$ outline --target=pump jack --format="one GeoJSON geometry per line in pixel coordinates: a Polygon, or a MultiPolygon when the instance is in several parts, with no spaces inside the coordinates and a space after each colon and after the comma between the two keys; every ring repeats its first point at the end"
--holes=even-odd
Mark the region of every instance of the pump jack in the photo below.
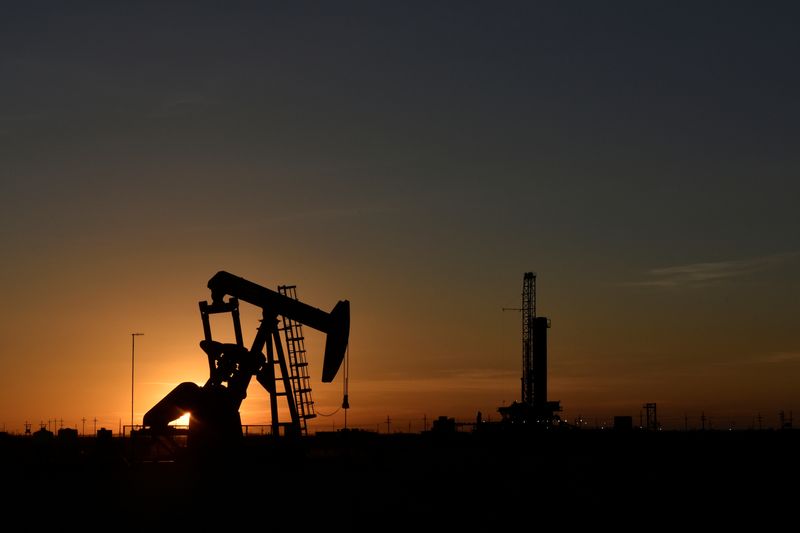
{"type": "Polygon", "coordinates": [[[345,357],[349,336],[349,300],[339,301],[329,313],[221,270],[209,280],[208,287],[211,291],[211,303],[201,300],[199,304],[205,339],[199,344],[208,357],[210,377],[202,387],[192,382],[181,383],[145,414],[143,422],[154,434],[166,432],[168,424],[186,413],[191,413],[189,428],[189,446],[213,447],[228,444],[242,436],[239,409],[253,375],[270,395],[273,435],[279,435],[282,426],[286,435],[299,435],[301,426],[296,401],[295,388],[299,386],[291,378],[279,332],[279,316],[327,333],[321,380],[326,383],[333,381],[345,357]],[[262,309],[262,318],[250,348],[245,347],[239,315],[239,299],[262,309]],[[221,343],[212,339],[210,314],[230,313],[233,323],[235,343],[221,343]],[[291,420],[287,423],[279,423],[277,396],[285,396],[291,420]],[[275,365],[279,366],[281,378],[276,378],[275,365]],[[282,384],[282,391],[278,390],[278,381],[282,384]],[[266,347],[266,357],[262,351],[266,347]]]}

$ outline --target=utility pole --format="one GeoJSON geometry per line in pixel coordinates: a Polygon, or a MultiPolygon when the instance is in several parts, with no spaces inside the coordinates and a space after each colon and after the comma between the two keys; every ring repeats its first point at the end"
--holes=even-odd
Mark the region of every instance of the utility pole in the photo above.
{"type": "Polygon", "coordinates": [[[134,421],[134,367],[135,341],[135,337],[145,335],[142,333],[131,333],[132,340],[131,363],[131,429],[133,429],[134,421]]]}
{"type": "Polygon", "coordinates": [[[388,414],[386,419],[387,429],[387,434],[390,434],[391,432],[390,427],[391,429],[391,420],[388,414]]]}
{"type": "Polygon", "coordinates": [[[85,424],[86,418],[84,417],[83,416],[81,420],[82,422],[82,435],[85,436],[85,424]]]}
{"type": "Polygon", "coordinates": [[[97,429],[96,427],[97,423],[97,419],[98,418],[94,417],[93,422],[94,424],[93,429],[93,433],[96,437],[97,433],[97,429]]]}

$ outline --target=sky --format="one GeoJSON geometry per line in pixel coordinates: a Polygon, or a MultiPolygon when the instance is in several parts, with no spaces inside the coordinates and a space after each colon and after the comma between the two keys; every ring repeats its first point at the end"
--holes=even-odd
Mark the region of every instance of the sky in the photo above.
{"type": "MultiPolygon", "coordinates": [[[[135,422],[178,383],[209,378],[197,302],[211,298],[205,283],[221,269],[268,287],[296,283],[300,300],[327,311],[344,298],[351,302],[349,425],[374,428],[417,431],[437,416],[500,418],[496,408],[520,398],[521,338],[519,313],[501,309],[520,306],[523,273],[537,272],[537,314],[549,317],[550,399],[562,401],[564,419],[608,420],[615,415],[639,416],[643,402],[656,402],[665,427],[699,426],[702,412],[719,426],[777,425],[779,410],[800,412],[800,211],[800,69],[800,9],[795,2],[45,2],[9,2],[0,5],[0,283],[0,421],[9,432],[57,419],[70,427],[130,424],[131,333],[135,332],[135,422]]],[[[324,335],[306,328],[316,411],[311,430],[342,427],[342,375],[332,384],[320,383],[324,335]]],[[[245,424],[268,423],[267,395],[254,381],[241,411],[245,424]]],[[[243,309],[246,340],[255,333],[257,309],[243,309]]]]}

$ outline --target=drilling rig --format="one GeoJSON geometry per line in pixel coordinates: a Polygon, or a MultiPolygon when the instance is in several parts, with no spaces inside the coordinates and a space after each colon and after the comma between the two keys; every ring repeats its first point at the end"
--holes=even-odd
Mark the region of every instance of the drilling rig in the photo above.
{"type": "Polygon", "coordinates": [[[333,381],[345,357],[349,338],[350,305],[348,300],[339,301],[329,313],[298,301],[293,286],[281,286],[277,292],[221,270],[208,281],[212,302],[200,301],[199,305],[204,334],[200,346],[208,358],[210,377],[202,387],[192,382],[182,382],[144,415],[143,424],[155,435],[167,433],[169,423],[190,412],[188,442],[190,447],[215,448],[232,443],[243,436],[239,409],[253,376],[269,393],[273,435],[297,436],[306,432],[305,419],[314,417],[300,325],[305,325],[327,334],[321,380],[326,383],[333,381]],[[260,308],[262,316],[254,338],[249,348],[245,346],[239,312],[239,300],[260,308]],[[221,343],[212,338],[210,315],[229,313],[233,323],[235,343],[221,343]],[[285,397],[290,421],[279,421],[278,397],[285,397]],[[287,342],[287,351],[282,347],[281,330],[287,342]]]}
{"type": "Polygon", "coordinates": [[[551,324],[549,318],[536,316],[536,275],[532,272],[526,272],[523,278],[522,303],[521,308],[504,308],[504,310],[520,311],[522,319],[522,360],[521,399],[498,409],[505,423],[526,425],[527,427],[548,428],[560,423],[560,417],[556,413],[561,411],[560,401],[547,401],[547,332],[551,324]]]}

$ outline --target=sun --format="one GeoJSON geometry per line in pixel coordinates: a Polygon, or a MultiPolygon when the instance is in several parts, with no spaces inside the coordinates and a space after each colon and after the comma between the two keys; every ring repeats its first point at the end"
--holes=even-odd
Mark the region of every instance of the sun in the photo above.
{"type": "Polygon", "coordinates": [[[188,426],[191,414],[187,412],[183,415],[177,419],[169,423],[169,425],[174,426],[188,426]]]}

